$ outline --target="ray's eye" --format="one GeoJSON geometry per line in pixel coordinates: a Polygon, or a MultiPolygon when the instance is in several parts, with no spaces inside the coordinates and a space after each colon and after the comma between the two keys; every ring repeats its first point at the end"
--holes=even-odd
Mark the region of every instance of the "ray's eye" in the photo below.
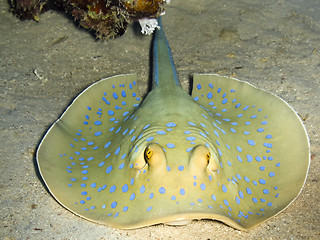
{"type": "Polygon", "coordinates": [[[207,160],[207,163],[209,163],[211,157],[211,153],[209,151],[206,156],[207,160]]]}
{"type": "Polygon", "coordinates": [[[153,153],[154,152],[150,149],[148,147],[145,151],[145,155],[144,153],[145,157],[145,159],[146,161],[150,159],[152,157],[153,153]]]}

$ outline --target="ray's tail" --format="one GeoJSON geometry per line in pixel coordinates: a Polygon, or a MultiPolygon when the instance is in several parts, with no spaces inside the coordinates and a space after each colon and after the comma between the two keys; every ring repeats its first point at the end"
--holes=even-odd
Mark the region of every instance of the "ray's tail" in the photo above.
{"type": "Polygon", "coordinates": [[[181,86],[180,82],[178,78],[171,51],[170,47],[163,29],[161,17],[158,17],[158,21],[160,29],[156,29],[153,38],[153,90],[157,87],[171,88],[175,86],[181,86]]]}

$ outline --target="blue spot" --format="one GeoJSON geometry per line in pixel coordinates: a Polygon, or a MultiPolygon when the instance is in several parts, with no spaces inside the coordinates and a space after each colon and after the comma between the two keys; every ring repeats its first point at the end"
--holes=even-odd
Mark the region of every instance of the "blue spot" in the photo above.
{"type": "Polygon", "coordinates": [[[171,123],[167,123],[166,126],[169,127],[175,127],[177,125],[173,122],[169,122],[171,123]]]}
{"type": "Polygon", "coordinates": [[[248,140],[247,143],[252,146],[255,146],[255,141],[253,140],[248,140]]]}
{"type": "Polygon", "coordinates": [[[188,122],[188,124],[192,126],[196,126],[197,125],[191,122],[188,122]]]}
{"type": "Polygon", "coordinates": [[[266,184],[266,181],[263,179],[259,179],[259,183],[262,184],[266,184]]]}
{"type": "Polygon", "coordinates": [[[272,135],[266,135],[267,140],[268,139],[271,139],[272,137],[272,135]]]}
{"type": "Polygon", "coordinates": [[[242,105],[239,103],[235,105],[235,108],[238,108],[242,105]]]}
{"type": "Polygon", "coordinates": [[[112,94],[114,99],[118,99],[118,96],[115,92],[112,94]]]}
{"type": "Polygon", "coordinates": [[[221,92],[221,88],[218,88],[217,91],[217,93],[220,93],[221,92]]]}
{"type": "Polygon", "coordinates": [[[111,117],[112,116],[114,115],[114,112],[111,110],[109,110],[108,113],[111,117]]]}
{"type": "Polygon", "coordinates": [[[219,133],[215,130],[214,129],[214,134],[218,137],[219,137],[219,133]]]}
{"type": "Polygon", "coordinates": [[[240,200],[236,195],[235,199],[237,204],[240,204],[240,200]]]}
{"type": "Polygon", "coordinates": [[[227,187],[224,185],[222,185],[222,190],[223,192],[227,192],[227,187]]]}
{"type": "Polygon", "coordinates": [[[168,143],[167,146],[169,148],[174,148],[176,146],[172,143],[168,143]]]}
{"type": "Polygon", "coordinates": [[[267,123],[267,121],[262,121],[261,123],[262,125],[266,125],[267,123]]]}
{"type": "Polygon", "coordinates": [[[278,163],[274,166],[279,167],[280,167],[281,163],[278,163]]]}
{"type": "Polygon", "coordinates": [[[236,156],[238,161],[241,162],[243,162],[242,158],[238,155],[236,156]]]}
{"type": "Polygon", "coordinates": [[[110,173],[112,171],[113,167],[111,165],[106,169],[106,173],[110,173]]]}
{"type": "Polygon", "coordinates": [[[199,97],[196,96],[195,98],[194,96],[194,100],[197,101],[199,100],[199,97]]]}
{"type": "Polygon", "coordinates": [[[155,194],[151,193],[150,192],[149,199],[151,199],[155,196],[153,195],[155,194]]]}
{"type": "Polygon", "coordinates": [[[88,170],[84,170],[80,173],[85,174],[89,173],[88,172],[88,170]]]}
{"type": "Polygon", "coordinates": [[[204,137],[207,138],[207,137],[203,132],[199,131],[199,134],[204,137]]]}
{"type": "Polygon", "coordinates": [[[160,130],[156,132],[157,134],[161,135],[165,135],[167,133],[164,131],[160,130]]]}
{"type": "Polygon", "coordinates": [[[262,132],[265,130],[262,128],[258,128],[257,131],[261,133],[262,132]]]}
{"type": "Polygon", "coordinates": [[[135,199],[135,194],[133,192],[132,195],[131,194],[130,199],[131,201],[135,199]]]}
{"type": "Polygon", "coordinates": [[[92,183],[90,186],[93,188],[97,187],[96,186],[96,183],[92,183]]]}
{"type": "Polygon", "coordinates": [[[123,212],[126,212],[128,210],[128,206],[126,206],[123,208],[123,212]]]}
{"type": "Polygon", "coordinates": [[[258,200],[256,198],[252,198],[252,200],[254,203],[258,203],[258,200]]]}
{"type": "Polygon", "coordinates": [[[95,121],[94,124],[97,125],[101,125],[103,123],[100,121],[95,121]]]}
{"type": "Polygon", "coordinates": [[[263,192],[265,194],[269,194],[269,190],[268,189],[264,189],[263,192]]]}
{"type": "Polygon", "coordinates": [[[150,207],[148,207],[146,211],[148,212],[152,209],[151,205],[150,207]]]}
{"type": "Polygon", "coordinates": [[[78,201],[82,204],[84,204],[86,202],[83,200],[78,201]]]}
{"type": "Polygon", "coordinates": [[[205,190],[206,188],[205,184],[203,183],[202,182],[200,186],[201,190],[205,190]]]}
{"type": "Polygon", "coordinates": [[[109,193],[113,193],[116,189],[116,186],[114,184],[113,186],[111,186],[109,191],[111,192],[109,193]]]}
{"type": "Polygon", "coordinates": [[[244,196],[242,192],[243,191],[239,191],[239,196],[242,200],[244,197],[244,196]]]}
{"type": "Polygon", "coordinates": [[[241,147],[237,146],[236,149],[239,151],[237,152],[242,152],[242,151],[241,147]]]}
{"type": "Polygon", "coordinates": [[[167,171],[171,171],[171,169],[168,165],[167,167],[167,171]]]}
{"type": "Polygon", "coordinates": [[[256,156],[255,160],[258,162],[262,162],[260,161],[262,160],[260,156],[256,156]]]}
{"type": "Polygon", "coordinates": [[[162,195],[163,194],[166,192],[166,189],[163,187],[160,187],[159,191],[162,195]]]}
{"type": "Polygon", "coordinates": [[[146,141],[147,142],[149,142],[153,140],[155,138],[151,136],[152,137],[147,138],[146,141]]]}
{"type": "Polygon", "coordinates": [[[197,87],[198,90],[202,89],[201,88],[201,84],[198,84],[197,87]]]}
{"type": "Polygon", "coordinates": [[[180,194],[183,195],[185,195],[185,189],[181,188],[180,190],[180,194]]]}
{"type": "Polygon", "coordinates": [[[121,93],[122,97],[126,97],[126,92],[123,90],[121,93]]]}
{"type": "Polygon", "coordinates": [[[252,162],[253,160],[252,156],[248,154],[247,156],[246,154],[247,160],[248,162],[252,162]]]}
{"type": "Polygon", "coordinates": [[[187,147],[186,152],[189,152],[194,148],[192,147],[189,148],[188,149],[187,147]]]}
{"type": "Polygon", "coordinates": [[[223,200],[225,205],[228,206],[229,206],[229,204],[227,200],[225,199],[223,200]]]}
{"type": "Polygon", "coordinates": [[[141,194],[145,192],[145,185],[142,185],[140,188],[140,192],[141,194]]]}
{"type": "Polygon", "coordinates": [[[150,125],[151,124],[148,124],[144,126],[143,129],[143,130],[147,129],[150,125]]]}
{"type": "Polygon", "coordinates": [[[111,203],[111,208],[115,208],[117,206],[117,202],[115,201],[111,203]]]}
{"type": "Polygon", "coordinates": [[[171,198],[171,200],[176,200],[176,197],[173,195],[171,198]]]}
{"type": "Polygon", "coordinates": [[[270,143],[265,143],[262,145],[268,148],[272,148],[272,144],[270,143]]]}
{"type": "Polygon", "coordinates": [[[250,195],[252,194],[252,192],[250,188],[246,188],[246,192],[250,195]]]}
{"type": "Polygon", "coordinates": [[[212,199],[212,200],[216,201],[216,197],[213,193],[211,197],[212,199]]]}
{"type": "Polygon", "coordinates": [[[236,130],[232,128],[230,128],[230,131],[234,133],[236,133],[236,130]]]}
{"type": "Polygon", "coordinates": [[[265,166],[261,166],[259,167],[260,171],[264,171],[265,170],[265,166]]]}
{"type": "Polygon", "coordinates": [[[83,195],[87,195],[87,193],[88,192],[84,191],[80,193],[83,195]]]}
{"type": "Polygon", "coordinates": [[[207,95],[207,98],[210,99],[214,96],[213,95],[210,91],[207,95]]]}
{"type": "Polygon", "coordinates": [[[95,136],[99,136],[103,133],[100,131],[96,132],[94,134],[95,136]]]}
{"type": "Polygon", "coordinates": [[[119,169],[123,169],[124,167],[124,163],[122,163],[119,165],[119,169]]]}
{"type": "Polygon", "coordinates": [[[84,125],[88,125],[88,122],[86,121],[83,122],[84,125]]]}
{"type": "Polygon", "coordinates": [[[187,137],[186,140],[191,141],[193,141],[197,139],[194,137],[187,137]]]}
{"type": "Polygon", "coordinates": [[[275,175],[275,173],[274,172],[270,172],[269,175],[269,177],[274,177],[275,175]]]}
{"type": "Polygon", "coordinates": [[[223,98],[222,104],[226,104],[228,100],[226,97],[224,100],[223,98]]]}
{"type": "Polygon", "coordinates": [[[184,166],[181,165],[178,167],[179,171],[183,171],[184,170],[184,166]]]}
{"type": "Polygon", "coordinates": [[[120,146],[116,149],[115,154],[116,155],[118,155],[120,151],[120,146]]]}
{"type": "Polygon", "coordinates": [[[245,122],[245,125],[250,125],[252,123],[250,122],[245,122]]]}

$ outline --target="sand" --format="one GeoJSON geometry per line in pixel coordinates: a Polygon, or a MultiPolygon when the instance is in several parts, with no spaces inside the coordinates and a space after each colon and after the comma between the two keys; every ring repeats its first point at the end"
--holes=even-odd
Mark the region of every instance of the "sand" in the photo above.
{"type": "Polygon", "coordinates": [[[320,166],[320,144],[319,140],[320,118],[320,13],[320,2],[311,0],[242,0],[238,1],[198,0],[172,0],[163,19],[165,30],[172,49],[180,79],[184,89],[188,90],[192,72],[217,73],[224,75],[233,76],[276,94],[288,102],[301,116],[308,132],[311,145],[311,165],[306,183],[299,197],[283,212],[249,232],[241,232],[216,221],[209,220],[195,221],[188,225],[179,227],[160,225],[134,230],[119,230],[89,222],[76,216],[59,205],[49,194],[39,178],[35,165],[35,153],[39,142],[52,123],[56,120],[75,97],[86,87],[102,78],[124,73],[138,73],[141,94],[146,95],[149,81],[149,49],[152,36],[142,36],[136,25],[131,25],[123,37],[110,41],[98,41],[87,31],[78,27],[73,21],[62,13],[50,11],[40,16],[40,22],[20,21],[10,13],[7,1],[0,1],[0,99],[0,194],[1,210],[0,239],[168,239],[320,239],[320,192],[319,188],[320,166]]]}

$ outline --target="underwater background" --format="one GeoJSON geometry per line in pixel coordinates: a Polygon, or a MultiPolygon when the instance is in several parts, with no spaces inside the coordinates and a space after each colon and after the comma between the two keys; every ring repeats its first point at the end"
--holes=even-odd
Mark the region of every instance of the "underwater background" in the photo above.
{"type": "Polygon", "coordinates": [[[35,165],[35,153],[41,138],[54,121],[59,117],[74,98],[85,88],[100,79],[119,74],[138,73],[139,89],[143,96],[147,93],[149,86],[150,63],[149,56],[152,36],[141,35],[138,24],[131,24],[124,35],[113,40],[97,40],[93,34],[74,23],[73,19],[60,12],[50,10],[40,16],[39,22],[31,21],[22,21],[14,16],[9,10],[9,5],[7,1],[0,2],[0,192],[1,213],[0,239],[320,239],[320,191],[319,187],[320,169],[320,141],[319,137],[320,121],[320,2],[309,0],[235,0],[173,0],[165,8],[166,12],[162,19],[166,34],[170,44],[177,69],[183,88],[188,92],[193,73],[215,73],[238,78],[280,96],[294,108],[302,119],[309,135],[311,147],[311,165],[306,183],[300,195],[293,204],[283,212],[249,232],[241,232],[219,222],[208,220],[194,221],[189,225],[178,227],[160,225],[134,230],[120,230],[92,223],[76,216],[57,203],[48,192],[40,180],[35,165]]]}

